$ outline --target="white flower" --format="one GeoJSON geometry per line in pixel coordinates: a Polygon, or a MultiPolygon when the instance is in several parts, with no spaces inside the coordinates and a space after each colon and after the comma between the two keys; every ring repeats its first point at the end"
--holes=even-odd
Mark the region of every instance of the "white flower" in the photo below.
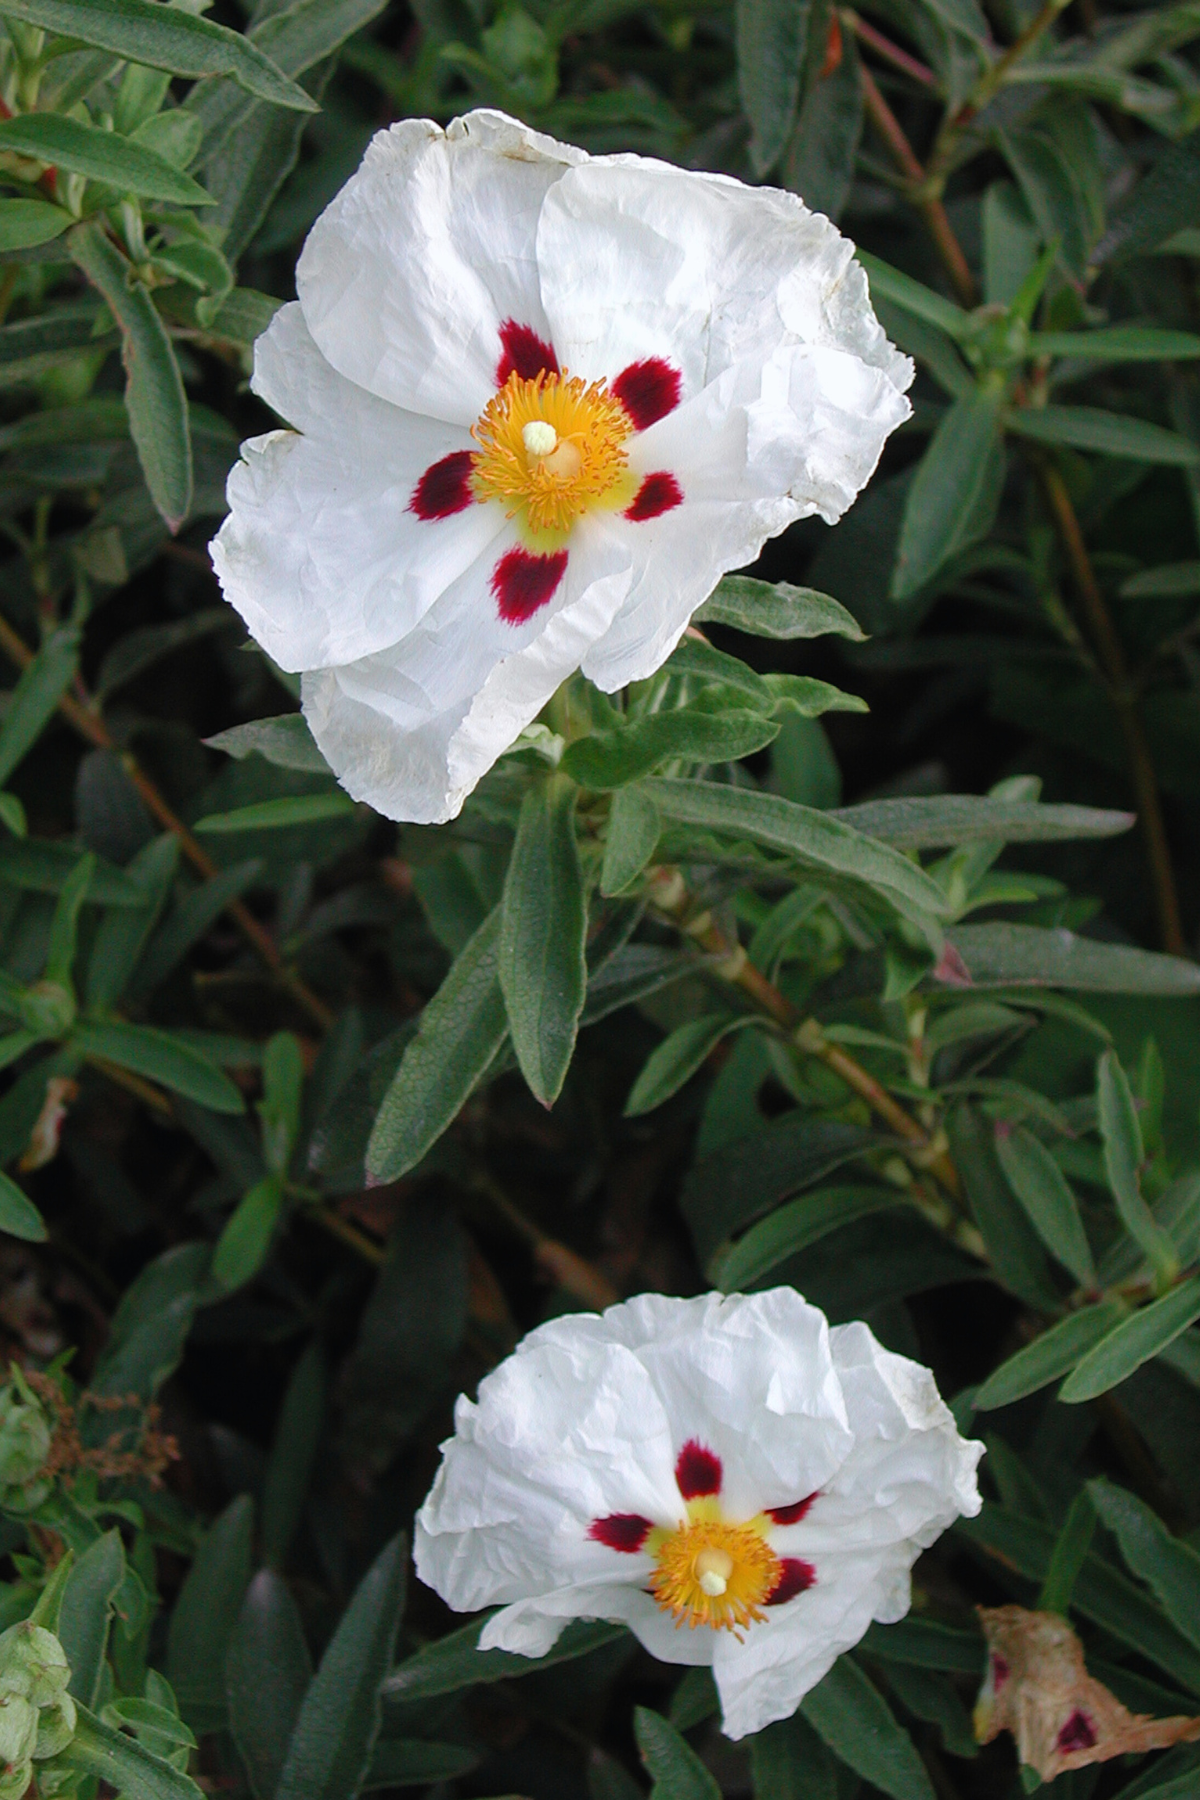
{"type": "Polygon", "coordinates": [[[388,816],[431,823],[451,818],[486,771],[576,668],[609,693],[659,668],[722,573],[753,561],[767,538],[814,512],[834,523],[871,475],[888,434],[907,416],[912,364],[891,346],[874,316],[852,244],[793,195],[627,155],[590,158],[493,111],[475,111],[443,130],[428,121],[406,120],[375,136],[359,169],[313,227],[297,266],[298,303],[283,307],[256,346],[254,390],[294,428],[247,441],[228,483],[230,514],[212,548],[223,591],[279,666],[304,673],[303,708],[316,740],[346,789],[388,816]]]}
{"type": "Polygon", "coordinates": [[[736,1739],[786,1716],[873,1621],[896,1622],[909,1608],[913,1560],[958,1516],[981,1509],[974,1471],[984,1446],[961,1438],[928,1370],[883,1348],[861,1322],[834,1328],[791,1288],[745,1296],[712,1294],[689,1300],[647,1294],[598,1314],[563,1316],[535,1330],[480,1386],[477,1403],[461,1397],[438,1477],[416,1521],[417,1573],[457,1611],[502,1605],[481,1633],[480,1646],[543,1656],[571,1617],[620,1620],[662,1661],[712,1665],[727,1734],[736,1739]]]}

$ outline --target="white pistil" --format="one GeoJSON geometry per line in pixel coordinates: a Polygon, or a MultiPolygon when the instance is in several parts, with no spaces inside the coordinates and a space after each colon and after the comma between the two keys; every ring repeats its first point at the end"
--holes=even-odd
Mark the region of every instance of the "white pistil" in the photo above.
{"type": "Polygon", "coordinates": [[[522,438],[525,449],[529,456],[540,459],[547,457],[554,451],[558,443],[558,437],[554,426],[547,421],[535,419],[527,423],[522,430],[522,438]]]}
{"type": "Polygon", "coordinates": [[[720,1597],[726,1592],[729,1578],[733,1572],[733,1560],[726,1551],[715,1547],[707,1547],[696,1556],[695,1567],[698,1584],[703,1592],[710,1598],[720,1597]]]}

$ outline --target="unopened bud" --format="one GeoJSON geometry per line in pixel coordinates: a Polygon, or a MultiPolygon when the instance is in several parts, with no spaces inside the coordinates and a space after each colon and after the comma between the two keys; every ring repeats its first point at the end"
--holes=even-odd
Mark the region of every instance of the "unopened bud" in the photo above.
{"type": "Polygon", "coordinates": [[[33,1752],[38,1733],[38,1709],[26,1698],[14,1692],[0,1696],[0,1765],[11,1766],[28,1761],[33,1752]]]}
{"type": "Polygon", "coordinates": [[[34,1707],[53,1706],[62,1699],[69,1683],[71,1671],[62,1645],[53,1633],[26,1620],[11,1627],[0,1635],[0,1694],[18,1694],[29,1700],[34,1707]]]}
{"type": "Polygon", "coordinates": [[[52,1436],[52,1426],[39,1400],[15,1365],[10,1382],[0,1390],[0,1503],[9,1510],[27,1510],[38,1504],[48,1490],[49,1483],[38,1479],[49,1452],[52,1436]]]}
{"type": "Polygon", "coordinates": [[[55,1038],[63,1036],[74,1022],[76,1011],[75,1001],[71,993],[59,983],[43,979],[26,990],[20,1001],[20,1022],[29,1030],[40,1036],[55,1038]]]}
{"type": "MultiPolygon", "coordinates": [[[[20,1762],[11,1764],[0,1764],[0,1800],[22,1800],[30,1785],[33,1775],[33,1765],[31,1760],[27,1758],[20,1762]]],[[[76,1770],[74,1779],[78,1782],[78,1774],[76,1770]]]]}
{"type": "Polygon", "coordinates": [[[42,1760],[55,1756],[70,1744],[74,1736],[76,1724],[76,1706],[70,1694],[63,1692],[56,1702],[42,1707],[37,1714],[36,1744],[32,1753],[35,1760],[42,1760]]]}

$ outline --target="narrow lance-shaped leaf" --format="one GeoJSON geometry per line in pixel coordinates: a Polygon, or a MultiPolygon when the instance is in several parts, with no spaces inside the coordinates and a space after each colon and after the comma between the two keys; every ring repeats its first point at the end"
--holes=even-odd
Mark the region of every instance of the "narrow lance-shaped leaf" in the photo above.
{"type": "Polygon", "coordinates": [[[757,1022],[754,1018],[725,1014],[716,1014],[689,1021],[676,1029],[654,1050],[639,1074],[629,1095],[624,1109],[626,1117],[640,1116],[663,1104],[687,1082],[721,1040],[732,1031],[757,1022]]]}
{"type": "Polygon", "coordinates": [[[10,699],[0,732],[0,786],[5,782],[40,735],[78,666],[79,635],[77,630],[69,627],[53,632],[20,677],[10,699]]]}
{"type": "Polygon", "coordinates": [[[27,199],[0,199],[0,252],[18,251],[50,241],[59,236],[75,221],[73,215],[64,208],[42,201],[27,199]]]}
{"type": "Polygon", "coordinates": [[[36,113],[0,120],[0,149],[38,160],[60,170],[75,173],[120,192],[184,206],[212,205],[212,197],[188,174],[145,145],[115,133],[58,114],[36,113]]]}
{"type": "Polygon", "coordinates": [[[369,1763],[381,1719],[380,1687],[390,1665],[403,1604],[408,1546],[402,1535],[389,1542],[358,1587],[329,1644],[301,1705],[273,1800],[354,1800],[369,1763]]]}
{"type": "Polygon", "coordinates": [[[1096,1274],[1092,1254],[1074,1193],[1048,1148],[1026,1128],[1018,1127],[1008,1130],[996,1129],[996,1152],[1008,1181],[1046,1247],[1086,1288],[1096,1286],[1096,1274]]]}
{"type": "Polygon", "coordinates": [[[88,852],[81,859],[64,885],[57,902],[52,921],[43,978],[67,990],[71,990],[79,915],[95,870],[95,856],[88,852]]]}
{"type": "Polygon", "coordinates": [[[251,1581],[227,1647],[225,1666],[229,1726],[248,1775],[255,1800],[273,1800],[291,1736],[313,1672],[298,1608],[284,1579],[273,1570],[264,1568],[251,1581]]]}
{"type": "Polygon", "coordinates": [[[248,1495],[235,1498],[210,1528],[194,1560],[172,1612],[167,1643],[167,1674],[180,1700],[183,1716],[199,1730],[211,1729],[224,1720],[226,1650],[241,1608],[250,1576],[254,1507],[248,1495]]]}
{"type": "Polygon", "coordinates": [[[652,858],[661,833],[661,819],[652,801],[635,784],[616,791],[611,805],[607,823],[600,881],[600,893],[606,897],[619,894],[632,885],[652,858]]]}
{"type": "Polygon", "coordinates": [[[118,5],[97,6],[94,0],[5,0],[0,10],[8,17],[111,52],[126,61],[165,70],[182,77],[229,75],[249,92],[276,104],[309,112],[317,110],[313,102],[246,36],[180,7],[166,7],[153,0],[120,0],[118,5]]]}
{"type": "Polygon", "coordinates": [[[1121,1301],[1107,1300],[1068,1315],[1010,1358],[991,1374],[975,1394],[974,1404],[980,1411],[1006,1406],[1068,1373],[1129,1314],[1121,1301]]]}
{"type": "MultiPolygon", "coordinates": [[[[0,1171],[0,1232],[28,1242],[44,1242],[48,1235],[45,1223],[38,1209],[11,1177],[0,1171]]],[[[35,1041],[29,1033],[13,1034],[22,1038],[21,1049],[26,1048],[35,1041]]]]}
{"type": "Polygon", "coordinates": [[[1040,408],[1022,407],[1011,409],[1005,417],[1006,428],[1021,437],[1155,465],[1193,467],[1200,463],[1200,446],[1181,435],[1136,417],[1083,406],[1048,405],[1040,408]]]}
{"type": "Polygon", "coordinates": [[[565,776],[555,774],[531,788],[524,799],[504,890],[497,966],[514,1047],[529,1088],[544,1105],[551,1105],[561,1090],[572,1055],[586,990],[585,942],[587,909],[574,826],[576,788],[565,776]]]}
{"type": "Polygon", "coordinates": [[[126,398],[130,428],[152,499],[172,531],[177,530],[190,509],[192,497],[192,455],[186,394],[169,337],[144,285],[130,282],[131,268],[97,221],[73,228],[66,241],[71,256],[108,303],[122,334],[122,358],[126,375],[126,398]]]}
{"type": "Polygon", "coordinates": [[[1076,1403],[1090,1400],[1114,1387],[1163,1350],[1200,1317],[1200,1277],[1194,1277],[1118,1324],[1084,1357],[1058,1393],[1060,1401],[1076,1403]]]}
{"type": "Polygon", "coordinates": [[[753,635],[775,639],[809,638],[833,633],[860,642],[865,635],[854,616],[837,599],[816,590],[785,583],[769,583],[748,576],[727,575],[692,618],[695,624],[711,622],[730,626],[753,635]]]}
{"type": "Polygon", "coordinates": [[[497,970],[501,909],[497,907],[476,931],[421,1016],[421,1022],[379,1110],[367,1148],[367,1168],[380,1181],[393,1181],[416,1165],[453,1120],[491,1062],[507,1033],[507,1018],[497,970]]]}
{"type": "Polygon", "coordinates": [[[842,1655],[819,1684],[801,1700],[801,1713],[835,1755],[863,1778],[896,1800],[933,1800],[933,1791],[926,1770],[907,1732],[902,1729],[874,1685],[850,1657],[842,1655]]]}
{"type": "Polygon", "coordinates": [[[678,1731],[662,1716],[644,1707],[636,1707],[634,1715],[634,1730],[642,1762],[654,1781],[650,1800],[720,1800],[721,1790],[711,1774],[678,1731]]]}
{"type": "Polygon", "coordinates": [[[1121,1222],[1159,1274],[1172,1275],[1177,1264],[1171,1240],[1155,1220],[1141,1190],[1141,1169],[1145,1155],[1135,1099],[1116,1052],[1108,1049],[1098,1059],[1096,1097],[1105,1168],[1121,1222]]]}
{"type": "Polygon", "coordinates": [[[750,155],[756,174],[763,176],[778,159],[791,132],[800,95],[800,76],[808,30],[811,0],[736,0],[735,25],[739,85],[742,107],[751,127],[750,155]]]}
{"type": "Polygon", "coordinates": [[[70,1043],[84,1054],[106,1060],[165,1086],[220,1113],[235,1114],[243,1112],[246,1106],[238,1089],[214,1063],[182,1039],[165,1030],[114,1021],[101,1022],[83,1019],[76,1022],[70,1043]]]}
{"type": "Polygon", "coordinates": [[[597,732],[570,744],[559,766],[565,775],[594,791],[618,789],[640,779],[662,764],[677,759],[685,762],[715,764],[734,761],[765,747],[778,735],[779,725],[771,719],[739,708],[720,713],[687,706],[655,714],[610,731],[597,732]]]}
{"type": "Polygon", "coordinates": [[[77,1703],[76,1731],[70,1745],[60,1755],[60,1761],[66,1766],[100,1778],[128,1800],[201,1800],[202,1791],[187,1775],[128,1735],[101,1721],[85,1707],[77,1703]]]}
{"type": "Polygon", "coordinates": [[[1131,1571],[1150,1586],[1164,1611],[1180,1631],[1200,1648],[1200,1556],[1190,1545],[1171,1535],[1151,1508],[1133,1494],[1102,1477],[1087,1483],[1087,1492],[1103,1524],[1112,1532],[1131,1571]]]}
{"type": "Polygon", "coordinates": [[[916,472],[905,506],[891,590],[893,599],[905,599],[929,582],[952,556],[987,533],[995,516],[1003,483],[1005,461],[1000,426],[1001,409],[999,397],[977,389],[954,403],[943,417],[916,472]]]}

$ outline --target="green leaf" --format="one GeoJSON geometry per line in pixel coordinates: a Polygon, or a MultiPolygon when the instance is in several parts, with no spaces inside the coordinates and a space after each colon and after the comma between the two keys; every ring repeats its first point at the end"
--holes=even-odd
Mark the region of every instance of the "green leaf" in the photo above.
{"type": "Polygon", "coordinates": [[[862,1642],[862,1649],[887,1661],[894,1661],[915,1666],[980,1677],[984,1670],[985,1652],[982,1638],[977,1631],[964,1631],[931,1619],[911,1615],[892,1625],[872,1624],[862,1642]]]}
{"type": "Polygon", "coordinates": [[[871,254],[859,249],[855,254],[867,272],[872,298],[886,299],[949,335],[953,339],[967,340],[972,334],[972,316],[957,305],[871,254]]]}
{"type": "Polygon", "coordinates": [[[956,1689],[944,1675],[902,1664],[894,1664],[887,1669],[888,1686],[894,1696],[915,1718],[937,1726],[945,1749],[957,1757],[972,1758],[978,1755],[978,1746],[973,1735],[971,1722],[956,1689]]]}
{"type": "Polygon", "coordinates": [[[1001,432],[1001,403],[998,397],[975,389],[952,405],[940,422],[908,491],[891,588],[892,599],[903,600],[927,584],[951,557],[987,533],[993,523],[1003,484],[1005,461],[1001,432]]]}
{"type": "Polygon", "coordinates": [[[1158,1273],[1171,1277],[1178,1263],[1170,1238],[1156,1221],[1141,1191],[1141,1172],[1145,1156],[1136,1103],[1127,1078],[1115,1051],[1105,1050],[1097,1062],[1097,1109],[1106,1173],[1122,1224],[1158,1273]]]}
{"type": "Polygon", "coordinates": [[[720,1800],[721,1791],[716,1781],[680,1734],[660,1715],[639,1705],[634,1711],[634,1732],[642,1762],[653,1781],[650,1800],[720,1800]]]}
{"type": "Polygon", "coordinates": [[[135,974],[132,991],[139,996],[154,991],[230,903],[238,899],[264,869],[263,860],[255,858],[240,862],[198,886],[177,905],[154,936],[135,974]]]}
{"type": "Polygon", "coordinates": [[[687,706],[637,719],[615,730],[596,732],[569,745],[560,763],[562,773],[587,788],[597,791],[619,789],[641,779],[666,761],[677,759],[692,763],[717,764],[735,761],[767,746],[779,732],[778,723],[741,708],[718,713],[687,706]]]}
{"type": "Polygon", "coordinates": [[[103,700],[165,656],[215,632],[232,630],[238,622],[228,607],[207,607],[171,623],[137,628],[123,635],[103,657],[93,688],[95,695],[103,700]]]}
{"type": "Polygon", "coordinates": [[[57,1633],[71,1669],[69,1691],[74,1699],[89,1707],[95,1707],[100,1692],[113,1605],[126,1573],[125,1555],[119,1530],[113,1529],[96,1538],[73,1565],[64,1590],[57,1633]]]}
{"type": "Polygon", "coordinates": [[[1005,427],[1019,436],[1053,445],[1063,445],[1148,464],[1189,467],[1200,463],[1200,446],[1179,434],[1130,415],[1107,412],[1095,407],[1049,405],[1040,408],[1018,407],[1005,414],[1005,427]]]}
{"type": "Polygon", "coordinates": [[[1096,1513],[1087,1489],[1076,1492],[1054,1545],[1046,1576],[1037,1600],[1037,1610],[1054,1612],[1067,1616],[1077,1580],[1089,1553],[1095,1533],[1096,1513]]]}
{"type": "Polygon", "coordinates": [[[254,1507],[248,1494],[232,1500],[207,1532],[195,1556],[171,1614],[167,1643],[167,1676],[179,1700],[182,1716],[198,1732],[214,1729],[225,1723],[225,1656],[250,1581],[254,1507]]]}
{"type": "Polygon", "coordinates": [[[258,1109],[261,1123],[263,1158],[268,1169],[285,1175],[293,1154],[300,1128],[304,1079],[303,1053],[298,1041],[291,1032],[276,1032],[264,1048],[262,1065],[264,1093],[258,1109]]]}
{"type": "Polygon", "coordinates": [[[505,881],[498,951],[498,973],[514,1049],[528,1086],[543,1105],[550,1106],[559,1095],[572,1057],[586,990],[585,940],[587,924],[587,905],[575,834],[575,788],[563,775],[553,775],[531,787],[523,799],[515,841],[505,881]]]}
{"type": "MultiPolygon", "coordinates": [[[[10,839],[0,840],[0,883],[41,893],[58,894],[79,863],[79,850],[65,843],[10,839]]],[[[97,858],[87,896],[88,903],[139,907],[145,904],[144,896],[123,871],[101,858],[97,858]]]]}
{"type": "Polygon", "coordinates": [[[947,794],[869,801],[831,811],[830,816],[869,836],[906,850],[951,847],[984,842],[1044,842],[1107,837],[1129,830],[1136,820],[1133,813],[1069,805],[1045,805],[1032,802],[1009,802],[989,797],[947,794]]]}
{"type": "Polygon", "coordinates": [[[177,835],[167,832],[153,840],[131,859],[125,872],[143,893],[144,905],[140,908],[107,908],[96,932],[87,964],[86,1003],[89,1009],[104,1013],[121,998],[164,905],[179,863],[180,845],[177,835]]]}
{"type": "Polygon", "coordinates": [[[76,1730],[71,1743],[58,1759],[62,1766],[83,1771],[106,1782],[127,1800],[201,1800],[201,1790],[188,1776],[132,1738],[102,1721],[77,1702],[76,1730]]]}
{"type": "Polygon", "coordinates": [[[507,1034],[507,1017],[497,969],[502,910],[497,906],[477,930],[421,1016],[420,1025],[382,1102],[367,1148],[367,1167],[375,1181],[393,1181],[415,1166],[449,1126],[488,1067],[507,1034]]]}
{"type": "Polygon", "coordinates": [[[992,1373],[974,1395],[973,1405],[981,1411],[1011,1404],[1072,1370],[1129,1312],[1120,1300],[1106,1300],[1066,1316],[1015,1354],[992,1373]]]}
{"type": "Polygon", "coordinates": [[[983,45],[991,45],[991,34],[987,19],[976,0],[922,0],[923,4],[953,29],[983,45]]]}
{"type": "Polygon", "coordinates": [[[1123,1557],[1130,1570],[1150,1586],[1164,1612],[1180,1632],[1200,1649],[1200,1556],[1190,1545],[1171,1535],[1152,1509],[1130,1492],[1102,1477],[1087,1482],[1087,1493],[1102,1523],[1116,1537],[1123,1557]]]}
{"type": "Polygon", "coordinates": [[[383,1685],[384,1700],[402,1702],[424,1701],[465,1688],[529,1674],[584,1656],[625,1636],[625,1627],[610,1622],[578,1620],[569,1623],[550,1651],[540,1658],[531,1658],[518,1653],[499,1650],[482,1651],[477,1647],[480,1634],[490,1615],[476,1619],[409,1656],[387,1678],[383,1685]]]}
{"type": "Polygon", "coordinates": [[[194,179],[149,148],[130,139],[59,114],[33,113],[0,120],[0,150],[33,158],[64,171],[80,175],[124,193],[185,206],[211,205],[214,201],[194,179]]]}
{"type": "Polygon", "coordinates": [[[684,637],[663,668],[670,675],[690,676],[704,682],[730,686],[747,695],[759,710],[772,711],[774,706],[774,696],[768,681],[739,658],[717,649],[704,639],[684,637]]]}
{"type": "Polygon", "coordinates": [[[240,760],[256,752],[276,766],[316,773],[329,773],[328,765],[313,739],[306,720],[300,712],[257,720],[228,729],[204,740],[207,745],[240,760]]]}
{"type": "Polygon", "coordinates": [[[1006,1130],[997,1125],[995,1142],[998,1160],[1014,1192],[1046,1247],[1075,1277],[1080,1284],[1090,1289],[1096,1286],[1095,1266],[1076,1198],[1060,1168],[1045,1145],[1026,1128],[1020,1126],[1006,1130]]]}
{"type": "Polygon", "coordinates": [[[165,70],[182,77],[229,76],[248,92],[274,104],[310,112],[317,110],[308,96],[283,74],[250,38],[179,7],[164,7],[155,0],[110,0],[101,8],[91,0],[3,0],[0,11],[8,17],[110,52],[128,62],[165,70]]]}
{"type": "Polygon", "coordinates": [[[42,244],[61,235],[75,220],[72,214],[64,208],[46,202],[30,199],[0,199],[0,252],[12,252],[42,244]]]}
{"type": "Polygon", "coordinates": [[[953,1109],[947,1121],[952,1154],[962,1176],[970,1209],[992,1259],[996,1277],[1017,1296],[1040,1312],[1053,1314],[1059,1307],[1059,1299],[1040,1243],[1023,1210],[1014,1199],[998,1165],[992,1135],[979,1112],[961,1104],[953,1109]]]}
{"type": "Polygon", "coordinates": [[[982,209],[984,298],[988,305],[1009,308],[1016,299],[1026,278],[1036,263],[1039,240],[1038,229],[1024,196],[1012,181],[998,180],[990,183],[985,192],[982,209]]]}
{"type": "Polygon", "coordinates": [[[352,815],[355,810],[355,802],[343,791],[339,789],[326,793],[295,795],[247,805],[230,812],[208,815],[197,821],[192,830],[200,834],[230,833],[266,829],[274,829],[312,823],[352,815]]]}
{"type": "Polygon", "coordinates": [[[298,1608],[284,1579],[272,1569],[263,1569],[251,1580],[228,1642],[225,1663],[228,1723],[256,1800],[273,1800],[287,1755],[288,1747],[313,1672],[298,1608]]]}
{"type": "MultiPolygon", "coordinates": [[[[812,210],[838,220],[851,190],[864,120],[864,89],[861,65],[854,36],[848,32],[842,35],[840,61],[828,74],[818,65],[817,78],[808,82],[781,171],[782,186],[802,197],[812,210]]],[[[815,59],[810,52],[808,67],[812,70],[815,59]]]]}
{"type": "Polygon", "coordinates": [[[624,1110],[624,1117],[636,1117],[652,1111],[684,1086],[719,1042],[732,1031],[758,1022],[752,1017],[723,1013],[705,1016],[686,1022],[668,1035],[654,1050],[640,1072],[628,1096],[624,1110]]]}
{"type": "Polygon", "coordinates": [[[461,1744],[436,1742],[423,1739],[381,1738],[376,1742],[369,1767],[360,1791],[407,1786],[424,1786],[451,1781],[469,1773],[481,1760],[479,1752],[461,1744]]]}
{"type": "Polygon", "coordinates": [[[756,636],[778,639],[810,638],[833,633],[859,642],[866,636],[851,613],[837,599],[809,588],[797,587],[785,582],[769,583],[748,576],[726,575],[693,617],[694,624],[719,623],[756,636]]]}
{"type": "Polygon", "coordinates": [[[192,454],[187,400],[171,341],[144,285],[131,279],[132,269],[97,221],[75,227],[66,238],[69,254],[108,303],[122,335],[122,356],[126,377],[125,401],[131,431],[151,497],[172,533],[181,525],[192,504],[192,454]]]}
{"type": "Polygon", "coordinates": [[[755,1287],[772,1269],[840,1226],[873,1213],[905,1203],[905,1195],[894,1189],[864,1185],[823,1188],[807,1193],[782,1206],[745,1233],[733,1246],[719,1254],[708,1270],[715,1286],[727,1293],[755,1287]]]}
{"type": "Polygon", "coordinates": [[[38,1209],[11,1177],[0,1171],[0,1232],[28,1242],[44,1242],[48,1235],[47,1228],[38,1209]]]}
{"type": "Polygon", "coordinates": [[[1061,987],[1081,991],[1169,996],[1181,996],[1200,992],[1200,967],[1188,960],[1078,936],[1068,930],[1002,922],[954,926],[947,932],[947,941],[970,978],[970,984],[977,987],[1006,987],[1027,984],[1037,987],[1061,987]]]}
{"type": "Polygon", "coordinates": [[[30,664],[24,669],[10,697],[0,730],[0,785],[6,783],[13,771],[40,736],[78,667],[79,633],[73,626],[56,630],[43,644],[30,664]]]}
{"type": "Polygon", "coordinates": [[[638,786],[628,786],[618,791],[611,802],[605,833],[604,852],[599,885],[602,896],[610,897],[621,893],[633,885],[653,856],[661,833],[661,820],[656,808],[638,786]]]}
{"type": "Polygon", "coordinates": [[[740,96],[743,111],[751,127],[749,154],[754,173],[760,178],[777,162],[792,131],[800,95],[800,72],[804,60],[811,0],[735,0],[735,35],[740,96]]]}
{"type": "Polygon", "coordinates": [[[792,1717],[771,1725],[756,1733],[749,1741],[755,1800],[837,1800],[838,1788],[836,1767],[822,1741],[800,1712],[792,1717]]]}
{"type": "Polygon", "coordinates": [[[853,1660],[843,1654],[819,1684],[801,1700],[800,1711],[833,1753],[864,1779],[896,1800],[933,1800],[933,1791],[924,1767],[907,1733],[900,1727],[877,1689],[853,1660]]]}
{"type": "Polygon", "coordinates": [[[1118,589],[1121,599],[1190,596],[1200,593],[1200,562],[1192,561],[1159,566],[1143,570],[1125,580],[1118,589]]]}
{"type": "Polygon", "coordinates": [[[282,1568],[301,1517],[323,1427],[328,1379],[320,1344],[314,1339],[298,1360],[290,1378],[278,1420],[263,1482],[261,1532],[264,1558],[273,1568],[282,1568]]]}
{"type": "Polygon", "coordinates": [[[256,1276],[266,1259],[283,1206],[283,1188],[278,1174],[268,1174],[245,1194],[223,1227],[214,1251],[212,1275],[223,1289],[230,1292],[244,1285],[256,1276]]]}
{"type": "Polygon", "coordinates": [[[359,1585],[328,1646],[301,1705],[273,1800],[354,1800],[369,1764],[381,1717],[380,1688],[390,1664],[403,1606],[408,1549],[406,1537],[398,1535],[386,1546],[359,1585]]]}
{"type": "Polygon", "coordinates": [[[1132,189],[1124,206],[1093,252],[1093,262],[1098,266],[1110,260],[1119,263],[1161,245],[1181,227],[1193,226],[1200,208],[1200,154],[1194,133],[1165,148],[1143,179],[1132,189]]]}
{"type": "Polygon", "coordinates": [[[197,1747],[194,1734],[169,1707],[141,1697],[123,1696],[103,1707],[102,1715],[105,1722],[119,1727],[128,1724],[140,1737],[151,1736],[177,1746],[193,1749],[197,1747]]]}
{"type": "Polygon", "coordinates": [[[1058,356],[1088,359],[1105,362],[1125,362],[1193,359],[1200,356],[1200,336],[1185,332],[1135,325],[1116,325],[1079,332],[1031,332],[1028,342],[1030,356],[1058,356]]]}
{"type": "Polygon", "coordinates": [[[654,778],[645,783],[645,792],[665,818],[745,838],[788,855],[804,867],[861,880],[880,891],[885,897],[899,899],[925,913],[937,915],[946,911],[946,898],[931,878],[898,852],[863,835],[818,810],[793,803],[775,795],[700,781],[685,782],[654,778]]]}
{"type": "Polygon", "coordinates": [[[1080,1362],[1059,1392],[1058,1399],[1068,1403],[1079,1403],[1096,1397],[1123,1381],[1145,1362],[1153,1358],[1200,1317],[1200,1277],[1193,1277],[1151,1304],[1144,1306],[1109,1332],[1080,1362]]]}
{"type": "Polygon", "coordinates": [[[108,1339],[89,1384],[95,1393],[119,1398],[132,1392],[147,1403],[178,1365],[198,1301],[199,1290],[207,1280],[211,1257],[209,1244],[195,1242],[178,1245],[147,1264],[124,1293],[111,1320],[108,1339]]]}
{"type": "Polygon", "coordinates": [[[71,988],[79,917],[95,867],[95,855],[89,852],[82,856],[71,874],[64,883],[56,904],[52,920],[43,971],[43,980],[70,992],[71,988]]]}
{"type": "Polygon", "coordinates": [[[1009,133],[997,132],[997,141],[1019,183],[1046,245],[1057,245],[1064,266],[1075,278],[1083,275],[1092,228],[1082,190],[1067,154],[1050,135],[1034,130],[1009,133]]]}
{"type": "Polygon", "coordinates": [[[245,1111],[243,1097],[228,1077],[207,1058],[171,1032],[114,1021],[102,1022],[80,1019],[71,1034],[71,1044],[83,1054],[113,1062],[220,1113],[235,1114],[245,1111]]]}

